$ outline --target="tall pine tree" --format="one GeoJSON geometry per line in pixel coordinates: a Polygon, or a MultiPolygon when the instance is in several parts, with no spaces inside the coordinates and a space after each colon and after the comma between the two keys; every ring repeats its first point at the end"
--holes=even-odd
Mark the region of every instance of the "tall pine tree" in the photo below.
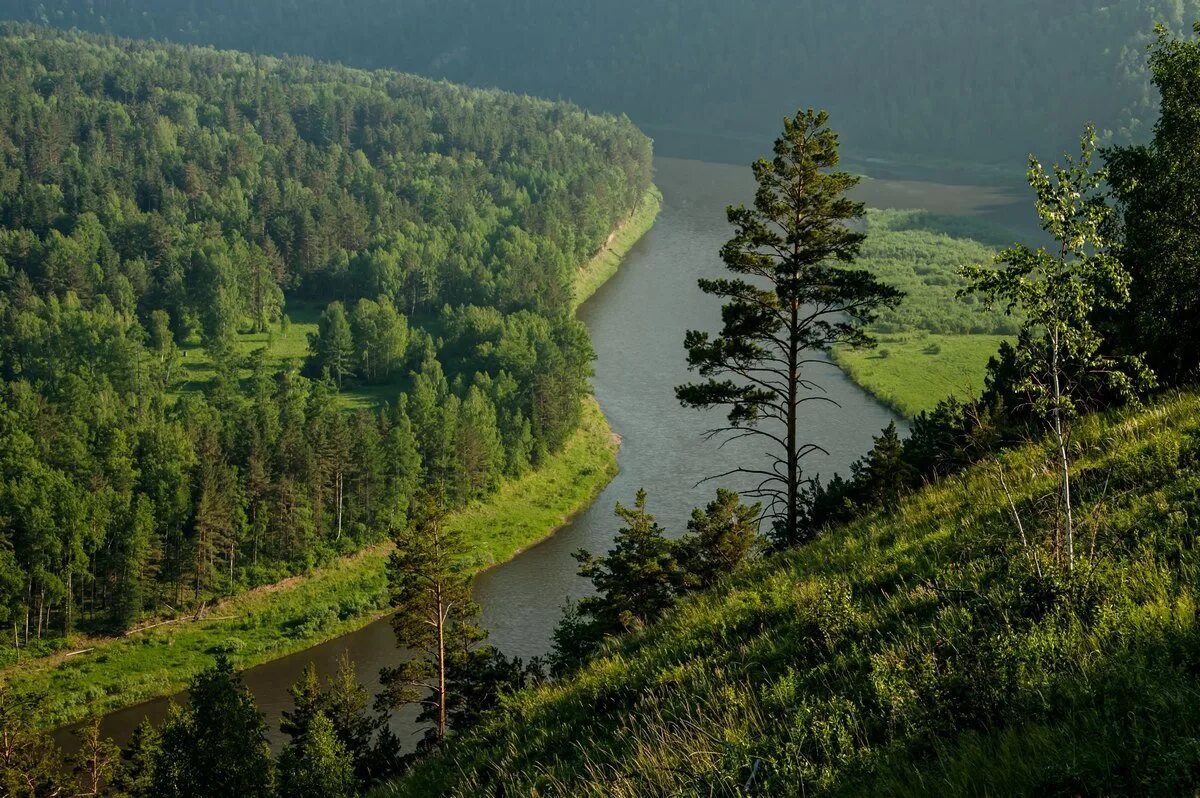
{"type": "Polygon", "coordinates": [[[808,536],[802,525],[807,484],[801,461],[822,447],[800,438],[801,406],[810,401],[829,401],[809,372],[811,366],[826,366],[822,353],[834,346],[866,347],[874,343],[863,329],[880,309],[896,306],[902,293],[876,280],[869,272],[850,268],[865,237],[847,224],[862,217],[865,206],[844,196],[860,179],[835,169],[839,163],[837,135],[828,128],[828,113],[809,110],[784,121],[784,135],[775,142],[773,160],[758,160],[752,167],[758,186],[752,208],[730,207],[727,215],[736,232],[721,250],[721,258],[735,277],[699,280],[702,291],[724,299],[722,331],[715,337],[704,331],[690,330],[685,337],[689,367],[704,379],[675,389],[683,406],[727,409],[727,425],[709,431],[709,437],[758,438],[768,445],[770,460],[764,465],[739,467],[713,478],[742,474],[758,481],[745,495],[766,499],[777,543],[790,547],[808,536]]]}
{"type": "Polygon", "coordinates": [[[393,608],[392,625],[401,648],[411,653],[406,660],[381,672],[383,688],[376,705],[385,708],[414,704],[422,707],[418,719],[433,724],[423,743],[427,746],[440,744],[449,733],[450,713],[454,688],[451,660],[467,656],[484,635],[477,625],[479,611],[471,596],[469,575],[462,566],[462,544],[460,536],[447,525],[440,496],[426,496],[417,504],[414,520],[396,538],[396,547],[389,561],[388,572],[393,608]]]}

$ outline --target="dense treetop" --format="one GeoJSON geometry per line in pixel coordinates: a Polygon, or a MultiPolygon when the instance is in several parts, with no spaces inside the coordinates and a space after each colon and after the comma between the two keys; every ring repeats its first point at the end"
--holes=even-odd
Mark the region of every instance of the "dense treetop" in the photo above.
{"type": "Polygon", "coordinates": [[[940,0],[917,4],[875,0],[840,2],[765,0],[749,4],[701,0],[556,2],[544,0],[496,3],[479,0],[266,0],[254,3],[145,0],[2,0],[0,15],[56,25],[276,53],[290,52],[370,67],[394,67],[465,82],[568,98],[596,109],[627,112],[674,151],[748,158],[777,126],[782,107],[821,106],[833,112],[850,151],[1011,163],[1032,148],[1053,155],[1072,142],[1082,120],[1091,119],[1118,138],[1147,136],[1154,103],[1142,66],[1156,22],[1181,31],[1200,15],[1197,0],[1127,0],[1118,4],[1084,0],[940,0]]]}
{"type": "Polygon", "coordinates": [[[405,524],[411,497],[424,483],[435,482],[452,507],[484,496],[560,447],[577,425],[592,358],[586,331],[570,314],[573,273],[638,205],[649,186],[651,144],[628,120],[592,115],[567,105],[381,72],[10,25],[0,29],[0,508],[0,618],[23,643],[78,624],[129,626],[147,610],[193,604],[247,585],[267,582],[386,536],[405,524]],[[290,306],[320,315],[304,356],[281,361],[245,347],[245,339],[288,335],[290,306]],[[338,391],[366,385],[388,400],[382,408],[346,413],[338,391]],[[199,389],[187,376],[200,359],[212,366],[199,389]]]}

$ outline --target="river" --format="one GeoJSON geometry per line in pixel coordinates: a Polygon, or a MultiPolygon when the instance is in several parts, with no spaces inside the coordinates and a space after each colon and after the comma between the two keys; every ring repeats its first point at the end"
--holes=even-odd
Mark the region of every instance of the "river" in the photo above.
{"type": "MultiPolygon", "coordinates": [[[[549,539],[477,577],[474,589],[491,642],[508,654],[527,657],[544,654],[564,602],[584,594],[586,583],[577,577],[571,553],[581,548],[605,552],[618,526],[612,510],[616,502],[630,503],[639,487],[647,490],[649,508],[669,532],[682,532],[691,509],[710,500],[717,486],[697,481],[762,453],[746,446],[719,448],[700,439],[702,431],[718,420],[714,415],[679,407],[672,387],[689,379],[682,342],[686,328],[715,328],[720,319],[717,301],[699,291],[696,279],[723,273],[717,252],[730,233],[723,214],[726,203],[750,201],[754,187],[748,168],[673,159],[656,160],[656,181],[665,196],[662,212],[654,228],[630,252],[620,271],[579,310],[596,348],[594,390],[615,431],[621,436],[620,473],[593,505],[549,539]]],[[[381,666],[395,662],[397,651],[389,624],[381,619],[354,633],[246,671],[245,678],[267,720],[274,743],[278,744],[280,713],[291,706],[288,688],[311,660],[322,674],[332,673],[343,653],[355,661],[360,678],[374,692],[381,666]]],[[[809,457],[807,468],[827,476],[844,469],[871,446],[871,438],[894,417],[830,365],[818,377],[834,403],[807,403],[800,436],[823,446],[829,454],[809,457]]],[[[911,181],[865,180],[856,197],[874,207],[925,208],[936,212],[979,214],[1011,227],[1023,227],[1029,202],[997,189],[911,181]]],[[[166,698],[115,711],[103,720],[103,732],[122,743],[144,717],[158,721],[166,714],[166,698]]],[[[395,717],[394,727],[409,739],[414,731],[412,712],[395,717]]]]}

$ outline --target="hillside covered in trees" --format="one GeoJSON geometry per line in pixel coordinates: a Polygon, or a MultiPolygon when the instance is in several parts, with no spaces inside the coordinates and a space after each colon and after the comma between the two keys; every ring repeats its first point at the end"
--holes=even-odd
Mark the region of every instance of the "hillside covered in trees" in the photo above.
{"type": "Polygon", "coordinates": [[[1051,156],[1070,144],[1081,121],[1090,119],[1118,140],[1147,138],[1155,104],[1144,73],[1145,49],[1158,22],[1183,31],[1200,13],[1196,0],[1128,0],[1124,2],[1012,0],[946,0],[917,4],[875,0],[727,3],[716,0],[645,2],[523,0],[511,4],[468,0],[266,0],[256,3],[143,0],[2,0],[0,16],[118,34],[208,44],[260,52],[301,54],[360,66],[401,68],[430,76],[572,100],[593,109],[628,113],[661,142],[663,152],[747,161],[777,126],[781,105],[825,107],[837,118],[850,152],[1013,165],[1031,149],[1051,156]]]}
{"type": "Polygon", "coordinates": [[[125,629],[156,609],[182,610],[248,586],[264,584],[388,537],[403,524],[414,494],[434,492],[450,509],[490,495],[503,479],[522,474],[559,449],[578,425],[592,357],[586,330],[572,317],[574,273],[639,206],[650,187],[650,143],[628,120],[594,115],[567,105],[437,83],[404,75],[8,25],[0,30],[0,621],[9,630],[7,655],[74,628],[125,629]],[[305,346],[286,358],[243,343],[288,335],[293,304],[319,317],[305,346]],[[340,394],[367,387],[389,401],[347,412],[340,394]]]}

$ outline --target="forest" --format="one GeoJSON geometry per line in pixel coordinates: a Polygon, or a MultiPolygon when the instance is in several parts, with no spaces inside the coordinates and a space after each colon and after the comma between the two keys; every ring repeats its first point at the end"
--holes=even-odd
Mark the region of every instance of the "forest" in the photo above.
{"type": "Polygon", "coordinates": [[[838,121],[849,152],[888,158],[1004,165],[1007,176],[1030,149],[1051,157],[1070,145],[1081,120],[1093,120],[1116,144],[1145,138],[1154,117],[1156,99],[1144,72],[1145,51],[1159,22],[1180,33],[1200,14],[1196,0],[1127,0],[1123,2],[1011,0],[946,0],[917,4],[878,0],[724,3],[715,0],[586,2],[447,0],[443,2],[364,0],[269,0],[253,3],[174,0],[2,0],[0,16],[46,24],[278,54],[292,53],[372,68],[397,68],[472,84],[569,99],[592,109],[626,113],[658,140],[660,153],[747,162],[778,128],[780,98],[802,98],[805,105],[828,108],[838,121]]]}
{"type": "MultiPolygon", "coordinates": [[[[1200,564],[1200,167],[1200,20],[1190,3],[894,5],[630,5],[286,3],[245,6],[48,1],[17,15],[93,33],[6,22],[0,32],[0,616],[8,660],[0,679],[0,792],[21,797],[675,795],[1180,795],[1199,785],[1200,564]],[[609,528],[566,540],[578,585],[533,653],[491,640],[475,566],[528,543],[515,522],[540,513],[551,528],[566,517],[548,485],[564,480],[581,495],[616,472],[618,439],[588,396],[593,346],[575,312],[666,205],[683,261],[699,236],[681,198],[654,188],[651,141],[609,103],[713,136],[755,136],[754,190],[726,207],[718,273],[692,260],[666,277],[696,281],[680,329],[654,330],[683,344],[651,423],[665,426],[667,404],[693,412],[707,498],[668,524],[654,510],[677,485],[661,437],[647,436],[657,480],[616,502],[609,528]],[[1041,231],[1018,242],[977,220],[868,207],[855,196],[865,177],[841,158],[860,143],[925,162],[1025,160],[1027,195],[1041,231]],[[247,643],[296,636],[386,608],[386,644],[369,643],[370,688],[347,652],[323,675],[311,650],[271,725],[240,665],[247,643]],[[189,678],[186,696],[115,744],[97,716],[57,735],[42,728],[48,696],[67,685],[71,712],[121,693],[121,681],[169,670],[189,678]],[[829,477],[818,471],[854,418],[828,388],[847,384],[832,358],[907,418],[865,401],[886,425],[829,477]],[[372,68],[414,59],[427,72],[569,96],[587,107],[314,61],[327,56],[372,68]],[[205,607],[258,585],[287,594],[204,626],[205,607]],[[759,137],[757,112],[798,93],[813,99],[759,137]],[[919,380],[963,366],[974,378],[961,390],[919,380]],[[80,651],[53,648],[79,629],[109,636],[80,651]],[[216,43],[298,56],[255,55],[206,48],[216,43]],[[178,636],[151,624],[188,615],[178,636]],[[123,32],[189,43],[121,40],[123,32]],[[545,473],[567,453],[578,467],[545,473]],[[912,391],[888,398],[888,378],[912,391]]],[[[548,558],[518,575],[528,591],[549,592],[548,558]]],[[[621,317],[638,337],[624,357],[644,357],[647,333],[621,317]]],[[[534,601],[507,600],[533,626],[534,601]]]]}
{"type": "Polygon", "coordinates": [[[0,30],[0,541],[0,615],[10,634],[9,652],[79,628],[122,631],[157,610],[179,611],[251,586],[269,583],[395,534],[417,493],[436,493],[450,509],[491,494],[504,479],[523,474],[561,447],[579,422],[592,353],[585,329],[572,317],[574,273],[641,204],[650,184],[650,142],[628,121],[516,95],[477,91],[391,73],[9,25],[0,30]],[[294,358],[272,356],[272,340],[289,337],[293,307],[318,319],[294,358]],[[361,389],[384,401],[352,401],[361,389]]]}

